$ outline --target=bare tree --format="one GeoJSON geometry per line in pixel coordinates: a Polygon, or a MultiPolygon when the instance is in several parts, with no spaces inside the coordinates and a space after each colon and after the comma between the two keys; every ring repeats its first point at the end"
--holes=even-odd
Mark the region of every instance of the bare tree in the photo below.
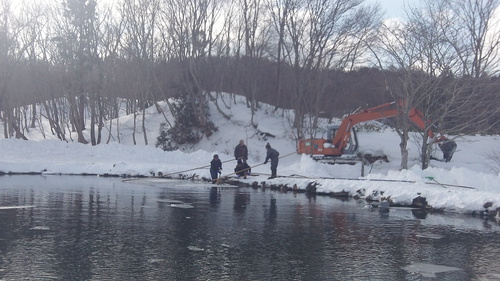
{"type": "Polygon", "coordinates": [[[423,170],[428,167],[432,151],[432,146],[435,142],[434,135],[437,131],[444,133],[449,132],[464,132],[468,128],[477,128],[481,124],[490,119],[495,110],[487,102],[486,88],[478,81],[461,76],[463,62],[455,47],[457,42],[450,41],[450,30],[458,24],[448,12],[448,7],[442,2],[428,1],[421,9],[410,9],[407,14],[407,22],[386,26],[380,41],[387,55],[385,64],[394,66],[397,72],[396,81],[389,83],[387,88],[394,99],[404,100],[404,105],[401,109],[401,115],[396,124],[397,131],[401,139],[401,153],[402,157],[401,168],[405,170],[408,166],[408,157],[407,144],[412,124],[408,118],[410,108],[417,108],[424,113],[426,118],[424,128],[420,128],[422,133],[421,152],[421,161],[423,170]],[[461,119],[465,115],[472,116],[465,122],[453,122],[454,119],[461,119]],[[483,112],[477,111],[480,107],[485,108],[483,112]],[[429,135],[429,130],[434,131],[429,135]]]}
{"type": "Polygon", "coordinates": [[[270,12],[271,20],[274,30],[278,37],[278,40],[276,44],[276,59],[277,63],[276,72],[276,89],[277,101],[275,107],[276,109],[280,107],[280,102],[282,95],[282,73],[283,63],[285,62],[285,58],[283,58],[284,52],[284,45],[285,41],[286,31],[285,27],[289,19],[289,13],[294,9],[293,7],[297,4],[296,1],[290,0],[267,0],[267,5],[270,12]]]}
{"type": "Polygon", "coordinates": [[[50,78],[49,69],[49,64],[44,56],[44,52],[46,41],[44,36],[47,32],[47,25],[46,6],[37,2],[32,5],[27,5],[20,7],[17,23],[21,28],[18,36],[19,60],[23,62],[24,67],[28,70],[30,77],[28,80],[31,83],[24,83],[30,86],[24,93],[30,97],[25,103],[30,103],[31,119],[29,127],[34,128],[37,114],[37,103],[46,99],[51,95],[48,92],[50,78]]]}
{"type": "MultiPolygon", "coordinates": [[[[63,16],[58,24],[58,36],[54,38],[58,45],[60,64],[64,66],[67,70],[68,75],[65,86],[70,107],[71,124],[78,137],[78,142],[84,143],[88,143],[84,136],[83,132],[85,129],[85,110],[88,100],[88,94],[95,95],[95,89],[92,88],[92,77],[94,68],[98,62],[97,52],[96,23],[97,19],[96,10],[96,2],[93,0],[65,0],[63,3],[63,16]]],[[[91,127],[92,143],[95,144],[94,128],[92,123],[91,127]]],[[[94,97],[90,109],[95,110],[94,97]]],[[[92,111],[91,115],[94,117],[96,113],[92,111]]]]}
{"type": "Polygon", "coordinates": [[[483,75],[492,75],[499,72],[498,65],[500,62],[500,18],[495,15],[500,5],[500,0],[441,0],[448,10],[451,11],[455,25],[448,30],[449,36],[449,41],[453,44],[462,63],[462,68],[463,74],[477,78],[483,75]]]}
{"type": "MultiPolygon", "coordinates": [[[[206,96],[201,82],[203,78],[202,67],[207,62],[207,58],[211,56],[213,48],[221,38],[216,30],[216,24],[221,13],[219,9],[223,2],[219,0],[173,0],[165,2],[162,18],[168,32],[164,37],[165,45],[168,45],[170,49],[177,51],[172,58],[181,62],[177,65],[179,68],[181,85],[173,90],[185,101],[188,107],[193,109],[196,116],[196,123],[205,135],[209,136],[212,133],[213,127],[208,119],[208,114],[206,106],[206,96]],[[179,10],[183,10],[183,13],[178,13],[179,10]]],[[[179,115],[174,112],[173,115],[179,115]]]]}
{"type": "MultiPolygon", "coordinates": [[[[317,124],[317,118],[312,118],[307,130],[303,130],[304,117],[307,112],[319,117],[320,106],[326,94],[327,79],[325,70],[338,69],[343,69],[356,62],[362,55],[361,46],[365,39],[366,34],[371,33],[378,24],[379,19],[377,6],[362,7],[362,1],[357,0],[347,1],[319,1],[297,1],[288,12],[287,30],[289,37],[286,42],[287,57],[294,69],[295,89],[292,96],[293,106],[296,110],[294,125],[298,132],[298,136],[301,137],[308,132],[313,138],[317,124]]],[[[327,93],[331,96],[336,93],[327,93]]]]}
{"type": "Polygon", "coordinates": [[[4,114],[0,117],[4,120],[4,134],[5,138],[13,137],[27,139],[22,132],[22,104],[26,101],[24,96],[19,95],[20,92],[17,86],[21,78],[26,75],[26,69],[19,60],[20,56],[19,46],[18,42],[19,38],[19,33],[23,26],[17,22],[12,10],[11,1],[7,0],[2,0],[0,3],[0,65],[2,65],[0,72],[0,112],[4,114]]]}
{"type": "MultiPolygon", "coordinates": [[[[125,52],[126,58],[131,64],[128,66],[133,68],[133,76],[129,77],[137,84],[131,89],[135,89],[135,94],[138,98],[139,103],[137,107],[142,112],[141,121],[141,129],[143,136],[144,144],[148,145],[147,130],[145,122],[146,118],[146,108],[152,104],[153,91],[152,84],[154,80],[153,75],[155,52],[155,45],[158,15],[160,11],[160,1],[157,0],[153,1],[138,0],[134,1],[124,1],[121,9],[122,17],[126,18],[125,39],[125,52]]],[[[134,144],[136,144],[135,135],[136,130],[135,128],[137,113],[134,113],[134,144]]]]}
{"type": "Polygon", "coordinates": [[[120,55],[120,48],[126,24],[124,17],[114,11],[113,7],[109,6],[104,6],[101,11],[102,19],[100,22],[99,35],[100,45],[99,52],[102,59],[100,67],[103,74],[101,77],[102,81],[102,90],[103,94],[101,98],[100,106],[102,107],[99,111],[99,122],[100,126],[108,127],[108,135],[105,143],[110,143],[112,138],[120,143],[119,109],[120,97],[120,93],[124,92],[124,85],[120,84],[117,78],[120,72],[119,61],[122,61],[120,55]],[[106,117],[109,125],[104,124],[106,117]],[[112,136],[115,129],[116,131],[115,137],[112,136]],[[114,122],[116,124],[114,129],[113,126],[114,122]]]}
{"type": "Polygon", "coordinates": [[[12,26],[11,1],[7,0],[2,0],[0,4],[0,63],[2,66],[0,70],[0,111],[4,114],[1,116],[4,122],[4,137],[7,138],[11,137],[14,129],[18,126],[11,123],[14,122],[13,115],[13,109],[11,103],[11,94],[8,92],[9,88],[10,77],[12,76],[14,57],[15,40],[14,31],[12,26]]]}
{"type": "Polygon", "coordinates": [[[260,86],[263,82],[259,74],[261,74],[257,61],[266,55],[267,46],[269,41],[269,26],[261,23],[267,22],[267,12],[264,8],[263,1],[259,0],[239,0],[240,8],[238,26],[237,45],[242,47],[237,48],[235,69],[239,77],[245,77],[245,79],[239,79],[238,91],[246,97],[246,102],[251,111],[250,124],[257,127],[257,120],[254,119],[254,114],[259,105],[257,95],[260,91],[260,86]]]}

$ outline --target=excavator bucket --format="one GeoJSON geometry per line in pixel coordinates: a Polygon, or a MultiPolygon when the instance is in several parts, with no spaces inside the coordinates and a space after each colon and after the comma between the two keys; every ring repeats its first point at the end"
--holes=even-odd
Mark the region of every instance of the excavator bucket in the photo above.
{"type": "Polygon", "coordinates": [[[456,150],[457,146],[456,142],[447,138],[443,136],[441,136],[438,140],[438,145],[440,149],[443,153],[443,160],[446,162],[450,162],[452,157],[456,150]]]}

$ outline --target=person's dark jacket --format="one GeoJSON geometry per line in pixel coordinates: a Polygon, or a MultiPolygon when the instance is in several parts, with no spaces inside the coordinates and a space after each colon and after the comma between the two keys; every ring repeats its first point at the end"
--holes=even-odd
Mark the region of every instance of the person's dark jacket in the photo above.
{"type": "Polygon", "coordinates": [[[210,163],[211,165],[210,170],[215,171],[219,172],[218,171],[222,170],[222,163],[220,159],[213,159],[210,163]]]}
{"type": "Polygon", "coordinates": [[[243,144],[243,145],[238,144],[235,148],[234,153],[234,155],[235,159],[240,160],[245,160],[245,162],[248,158],[248,151],[247,146],[243,144]]]}
{"type": "Polygon", "coordinates": [[[276,150],[272,148],[268,148],[267,151],[266,158],[264,164],[266,164],[270,159],[271,161],[271,163],[276,163],[278,161],[279,157],[279,152],[276,150]]]}
{"type": "Polygon", "coordinates": [[[440,148],[443,153],[443,157],[445,162],[450,162],[452,157],[456,150],[457,146],[456,142],[452,140],[445,140],[438,143],[438,144],[440,148]]]}

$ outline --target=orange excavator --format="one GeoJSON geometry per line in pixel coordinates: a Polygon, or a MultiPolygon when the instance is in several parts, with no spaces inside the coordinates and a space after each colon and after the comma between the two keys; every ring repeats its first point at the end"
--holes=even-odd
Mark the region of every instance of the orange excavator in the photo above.
{"type": "MultiPolygon", "coordinates": [[[[299,140],[297,151],[298,153],[309,154],[317,161],[332,164],[353,164],[359,161],[358,150],[359,145],[357,135],[353,127],[358,123],[390,117],[394,117],[400,114],[399,106],[396,102],[391,102],[374,107],[358,111],[344,118],[340,125],[329,126],[327,129],[327,139],[307,139],[299,140]]],[[[442,135],[436,137],[433,131],[428,129],[427,133],[430,138],[437,142],[444,156],[442,161],[449,162],[456,149],[456,143],[442,135]]],[[[422,113],[414,107],[408,112],[408,117],[422,130],[426,129],[428,123],[422,113]]],[[[399,105],[403,105],[402,100],[399,105]]]]}

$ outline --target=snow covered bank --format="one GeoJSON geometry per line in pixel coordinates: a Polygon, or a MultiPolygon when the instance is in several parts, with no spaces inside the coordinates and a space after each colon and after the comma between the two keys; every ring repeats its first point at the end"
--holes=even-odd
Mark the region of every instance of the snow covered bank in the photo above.
{"type": "MultiPolygon", "coordinates": [[[[420,194],[427,199],[429,205],[436,208],[465,213],[480,210],[485,202],[493,202],[492,208],[500,207],[500,178],[498,174],[480,172],[472,169],[454,166],[449,169],[434,167],[422,171],[417,164],[407,171],[390,170],[386,173],[371,173],[364,178],[359,177],[360,165],[330,165],[317,163],[306,156],[292,155],[282,159],[278,169],[278,175],[296,175],[292,177],[280,177],[267,182],[278,184],[296,185],[301,189],[305,189],[310,182],[317,183],[317,192],[328,193],[346,192],[356,195],[362,189],[365,196],[376,194],[379,197],[382,190],[394,203],[408,205],[420,194]]],[[[188,153],[178,151],[166,152],[150,146],[134,146],[115,144],[92,146],[75,143],[67,143],[51,140],[36,142],[2,139],[0,143],[0,152],[2,156],[0,163],[0,171],[18,173],[69,174],[93,174],[102,175],[106,174],[140,176],[151,176],[159,172],[175,177],[182,174],[209,178],[208,165],[213,153],[200,150],[188,153]]],[[[251,171],[265,175],[248,177],[245,181],[249,183],[267,181],[270,164],[264,165],[249,159],[249,164],[255,167],[251,171]]],[[[231,156],[220,153],[223,164],[223,175],[232,174],[235,163],[231,156]]],[[[374,163],[375,166],[389,165],[389,163],[374,163]]],[[[373,170],[382,169],[374,166],[373,170]]]]}
{"type": "MultiPolygon", "coordinates": [[[[451,162],[432,161],[430,168],[423,170],[419,169],[418,141],[409,142],[410,169],[400,171],[399,138],[396,133],[389,129],[376,132],[359,132],[360,149],[366,152],[381,152],[388,156],[390,163],[378,162],[365,169],[367,176],[360,178],[361,165],[330,165],[317,163],[307,156],[295,154],[295,143],[286,114],[276,113],[264,106],[255,113],[257,128],[250,124],[250,112],[243,99],[236,99],[224,113],[232,119],[225,119],[211,103],[211,118],[218,128],[217,132],[197,144],[179,151],[166,152],[154,147],[157,130],[148,131],[148,138],[152,144],[131,145],[130,120],[128,116],[120,117],[121,143],[115,142],[94,146],[43,138],[35,128],[26,134],[31,141],[0,139],[0,172],[9,173],[78,174],[150,176],[159,174],[177,176],[181,174],[210,177],[208,167],[213,155],[218,153],[223,163],[223,175],[231,175],[236,164],[233,157],[233,149],[242,138],[249,148],[249,163],[255,173],[270,174],[270,164],[263,165],[265,154],[265,144],[269,142],[282,156],[278,168],[278,176],[299,175],[303,177],[273,179],[274,184],[296,184],[300,188],[304,188],[311,182],[318,182],[317,191],[326,193],[346,191],[353,195],[360,189],[367,196],[382,191],[396,203],[407,204],[420,193],[432,207],[459,212],[478,211],[487,202],[493,202],[492,210],[500,206],[500,168],[493,155],[500,155],[500,136],[472,136],[456,139],[458,148],[451,162]],[[263,136],[258,132],[271,132],[274,137],[263,136]]],[[[153,109],[148,111],[148,128],[157,128],[164,117],[153,109]]],[[[245,181],[266,181],[266,175],[251,177],[245,181]]]]}

